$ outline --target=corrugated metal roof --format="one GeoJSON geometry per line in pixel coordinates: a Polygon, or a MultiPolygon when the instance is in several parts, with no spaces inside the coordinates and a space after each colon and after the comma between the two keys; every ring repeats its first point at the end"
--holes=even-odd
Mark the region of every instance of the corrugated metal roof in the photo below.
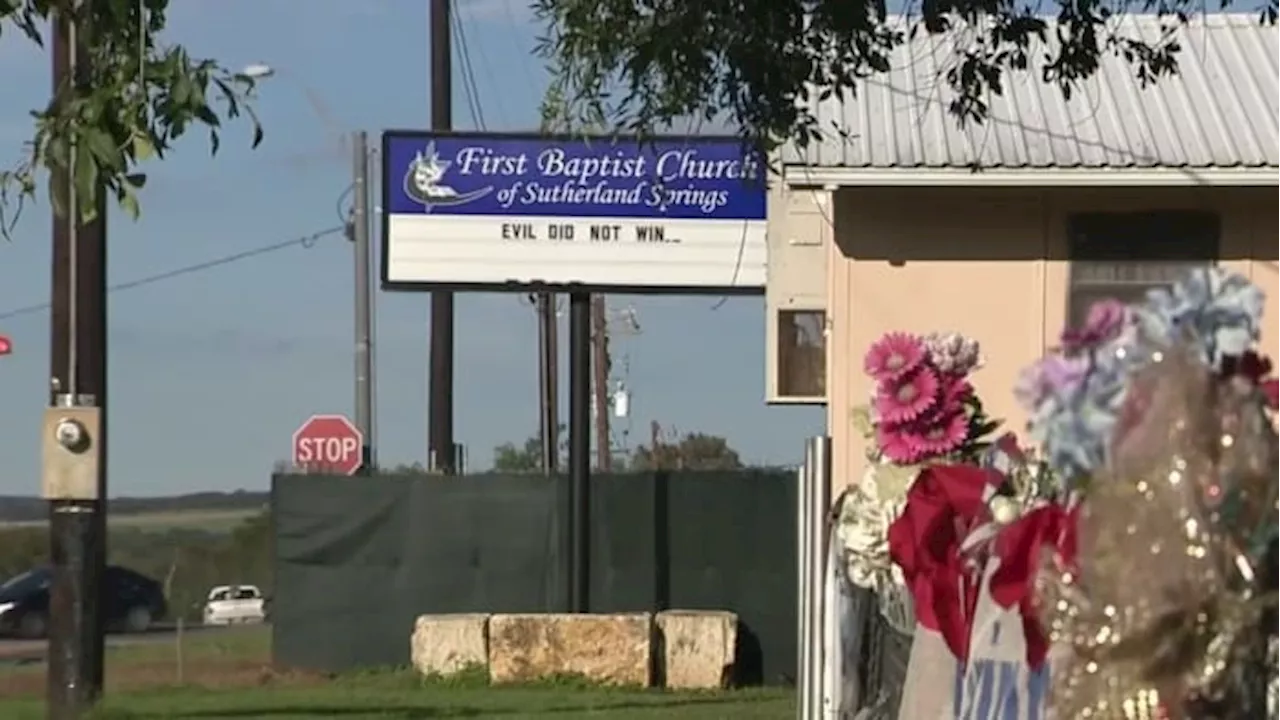
{"type": "MultiPolygon", "coordinates": [[[[983,124],[967,123],[963,127],[946,111],[953,94],[944,75],[955,59],[962,35],[919,37],[896,49],[890,72],[860,84],[856,97],[816,102],[812,108],[824,128],[841,127],[845,136],[827,130],[823,141],[810,144],[802,156],[795,147],[783,148],[784,164],[853,168],[953,168],[978,166],[997,168],[1280,168],[1277,76],[1277,28],[1261,26],[1256,15],[1214,14],[1196,18],[1179,30],[1178,76],[1162,76],[1154,85],[1142,88],[1132,67],[1121,58],[1109,55],[1100,61],[1100,69],[1065,101],[1057,86],[1042,82],[1039,67],[1005,75],[1003,95],[989,98],[990,116],[983,124]]],[[[1122,19],[1121,37],[1160,38],[1159,18],[1132,14],[1122,19]]]]}

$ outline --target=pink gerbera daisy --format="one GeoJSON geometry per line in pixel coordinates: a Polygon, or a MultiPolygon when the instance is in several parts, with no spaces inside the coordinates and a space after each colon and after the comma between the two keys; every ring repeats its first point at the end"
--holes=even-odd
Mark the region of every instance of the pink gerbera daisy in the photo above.
{"type": "Polygon", "coordinates": [[[936,406],[936,414],[947,415],[964,410],[965,402],[973,396],[973,386],[964,377],[951,374],[939,376],[938,402],[936,406]]]}
{"type": "Polygon", "coordinates": [[[968,435],[968,420],[962,412],[950,415],[921,428],[904,433],[904,440],[910,444],[918,457],[942,456],[952,453],[962,446],[968,435]]]}
{"type": "Polygon", "coordinates": [[[913,464],[919,459],[916,444],[903,432],[894,428],[881,426],[876,429],[876,440],[881,453],[887,459],[896,464],[913,464]]]}
{"type": "Polygon", "coordinates": [[[894,332],[886,334],[871,345],[864,359],[864,371],[878,382],[900,378],[920,366],[926,357],[926,348],[922,340],[915,335],[894,332]]]}
{"type": "Polygon", "coordinates": [[[937,374],[927,366],[921,366],[909,374],[895,379],[882,382],[875,398],[875,411],[881,422],[890,425],[896,425],[914,420],[933,407],[938,400],[939,380],[937,374]]]}

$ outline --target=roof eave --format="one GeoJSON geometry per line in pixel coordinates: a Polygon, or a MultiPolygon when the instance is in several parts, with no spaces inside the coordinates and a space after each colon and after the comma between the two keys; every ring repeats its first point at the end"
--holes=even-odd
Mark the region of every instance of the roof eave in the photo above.
{"type": "Polygon", "coordinates": [[[782,169],[785,184],[793,186],[874,187],[1011,187],[1017,186],[1064,187],[1280,187],[1280,167],[1185,168],[1154,167],[1146,168],[991,168],[975,170],[970,168],[817,167],[801,165],[787,165],[782,169]]]}

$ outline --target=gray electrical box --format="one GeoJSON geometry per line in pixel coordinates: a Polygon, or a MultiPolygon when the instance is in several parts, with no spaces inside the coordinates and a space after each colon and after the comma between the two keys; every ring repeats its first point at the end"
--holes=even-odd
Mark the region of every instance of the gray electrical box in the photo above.
{"type": "Polygon", "coordinates": [[[98,407],[51,407],[45,411],[42,430],[42,497],[48,500],[81,500],[90,501],[100,499],[99,480],[101,413],[98,407]]]}

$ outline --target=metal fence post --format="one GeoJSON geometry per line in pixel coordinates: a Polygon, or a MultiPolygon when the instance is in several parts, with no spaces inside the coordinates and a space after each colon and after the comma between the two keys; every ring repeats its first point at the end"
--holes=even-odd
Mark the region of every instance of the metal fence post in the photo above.
{"type": "Polygon", "coordinates": [[[813,720],[812,710],[811,675],[809,644],[810,570],[808,547],[808,515],[812,470],[815,462],[813,442],[806,442],[804,462],[798,473],[797,502],[797,672],[796,680],[797,700],[797,720],[813,720]]]}
{"type": "Polygon", "coordinates": [[[797,690],[799,695],[797,709],[799,720],[830,720],[836,717],[839,705],[835,696],[839,683],[833,676],[836,666],[834,659],[839,650],[838,644],[831,641],[831,630],[837,620],[833,614],[834,604],[829,599],[833,583],[828,562],[828,535],[831,497],[830,438],[819,436],[807,440],[804,464],[799,472],[797,532],[798,549],[798,657],[797,690]]]}

